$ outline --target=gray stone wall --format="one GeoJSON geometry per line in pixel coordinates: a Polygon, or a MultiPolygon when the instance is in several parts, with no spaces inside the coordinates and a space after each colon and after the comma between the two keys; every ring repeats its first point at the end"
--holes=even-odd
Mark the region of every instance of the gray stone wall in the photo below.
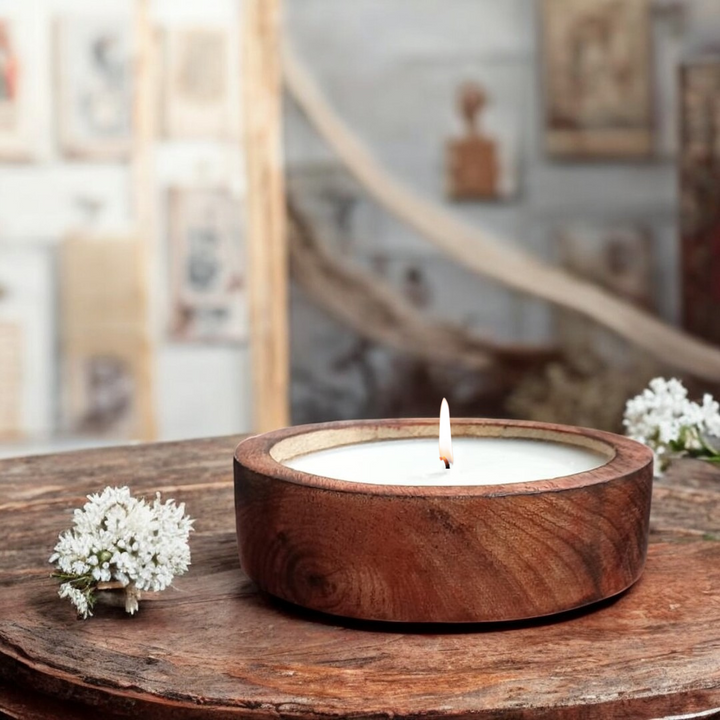
{"type": "MultiPolygon", "coordinates": [[[[543,140],[543,95],[539,23],[540,3],[532,0],[290,0],[286,4],[287,35],[340,116],[399,179],[435,203],[548,262],[558,262],[558,236],[570,226],[637,228],[650,237],[653,303],[661,316],[672,322],[678,318],[678,269],[675,89],[677,64],[689,52],[695,53],[720,39],[717,22],[720,2],[655,2],[652,9],[653,78],[656,129],[654,157],[643,161],[555,161],[546,155],[543,140]],[[500,145],[507,186],[515,189],[499,202],[453,202],[446,200],[445,144],[461,130],[455,103],[456,88],[467,79],[481,83],[491,100],[483,127],[500,145]]],[[[439,254],[434,247],[369,200],[363,190],[353,183],[290,99],[286,104],[285,149],[292,190],[320,233],[357,259],[385,267],[387,277],[401,288],[404,268],[419,268],[429,287],[428,311],[499,338],[523,342],[552,342],[556,335],[556,314],[553,308],[470,274],[439,254]]],[[[302,377],[340,351],[327,349],[341,343],[346,332],[304,305],[302,293],[293,295],[293,359],[296,372],[302,377]]],[[[306,395],[307,387],[295,382],[295,398],[306,395]]],[[[340,395],[348,385],[347,377],[335,388],[340,395]]],[[[328,365],[322,377],[327,382],[332,373],[328,365]]]]}

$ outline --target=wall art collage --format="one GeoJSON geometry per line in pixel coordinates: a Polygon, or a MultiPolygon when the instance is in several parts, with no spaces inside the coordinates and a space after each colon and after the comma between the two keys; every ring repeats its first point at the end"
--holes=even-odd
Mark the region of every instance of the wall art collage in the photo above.
{"type": "MultiPolygon", "coordinates": [[[[140,39],[136,3],[128,1],[95,7],[41,1],[34,9],[0,1],[0,440],[17,442],[67,438],[150,439],[162,432],[163,414],[156,377],[161,362],[172,376],[188,355],[183,346],[205,348],[213,359],[237,354],[248,340],[244,235],[244,172],[240,122],[239,8],[210,0],[207,11],[179,15],[151,1],[148,39],[140,39]],[[140,222],[138,204],[148,206],[150,218],[140,222]],[[140,130],[142,112],[151,117],[150,130],[140,130]],[[141,84],[150,90],[148,103],[142,108],[141,84]]],[[[202,368],[200,350],[194,365],[202,368]]]]}

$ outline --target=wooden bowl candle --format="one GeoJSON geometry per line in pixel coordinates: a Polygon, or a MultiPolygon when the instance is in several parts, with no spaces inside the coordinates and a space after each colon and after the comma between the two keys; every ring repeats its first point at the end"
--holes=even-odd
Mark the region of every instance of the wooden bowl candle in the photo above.
{"type": "Polygon", "coordinates": [[[449,470],[438,460],[437,419],[338,422],[289,428],[249,438],[238,445],[234,460],[237,533],[242,567],[260,589],[299,606],[350,618],[379,621],[460,623],[519,620],[568,611],[616,595],[635,583],[642,571],[646,553],[652,485],[652,454],[648,448],[624,437],[600,431],[541,423],[500,420],[462,419],[453,421],[455,465],[449,470]]]}

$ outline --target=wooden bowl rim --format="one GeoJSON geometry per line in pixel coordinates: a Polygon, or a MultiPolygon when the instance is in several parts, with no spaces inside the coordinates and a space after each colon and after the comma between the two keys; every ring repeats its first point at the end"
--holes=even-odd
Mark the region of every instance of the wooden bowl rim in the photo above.
{"type": "MultiPolygon", "coordinates": [[[[364,437],[351,442],[381,441],[417,437],[433,437],[437,435],[438,419],[426,418],[353,420],[294,426],[250,437],[239,443],[234,454],[235,462],[253,472],[275,480],[329,491],[373,495],[432,497],[482,497],[535,494],[568,490],[614,481],[653,466],[653,455],[648,447],[627,437],[600,430],[540,422],[500,419],[456,418],[452,420],[453,437],[512,437],[550,441],[587,448],[608,456],[607,462],[594,469],[564,476],[540,480],[505,484],[429,486],[378,484],[345,481],[295,470],[273,457],[272,452],[276,446],[304,435],[319,433],[335,434],[338,439],[346,438],[349,430],[360,431],[364,437]],[[379,439],[375,433],[388,430],[397,433],[396,437],[379,439]],[[485,434],[464,434],[469,428],[489,432],[485,434]],[[411,434],[411,429],[425,434],[411,434]]],[[[337,447],[352,443],[338,442],[324,447],[337,447]]],[[[297,453],[282,459],[289,459],[305,453],[297,453]]],[[[309,450],[315,452],[323,448],[309,450]]]]}

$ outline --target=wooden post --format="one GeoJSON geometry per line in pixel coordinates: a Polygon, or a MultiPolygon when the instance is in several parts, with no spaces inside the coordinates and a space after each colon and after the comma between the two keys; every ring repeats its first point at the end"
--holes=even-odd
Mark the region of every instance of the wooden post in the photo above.
{"type": "Polygon", "coordinates": [[[152,338],[152,307],[150,291],[152,276],[152,259],[157,256],[154,207],[156,191],[153,170],[154,160],[152,150],[155,136],[153,59],[154,46],[152,25],[150,15],[150,0],[136,0],[134,8],[134,33],[133,136],[131,167],[131,199],[137,238],[136,248],[139,271],[142,275],[142,281],[139,291],[143,296],[140,301],[144,309],[142,345],[145,349],[138,367],[138,394],[143,432],[141,439],[150,441],[158,437],[153,399],[154,374],[154,344],[152,338]]]}
{"type": "Polygon", "coordinates": [[[284,181],[281,142],[281,79],[279,37],[280,0],[243,0],[243,65],[245,150],[247,159],[247,245],[249,276],[250,335],[253,381],[253,425],[258,433],[288,425],[289,419],[287,284],[287,249],[284,181]]]}
{"type": "Polygon", "coordinates": [[[680,136],[681,140],[679,172],[680,198],[680,235],[682,322],[686,330],[716,345],[720,345],[720,323],[717,316],[720,311],[720,215],[717,199],[720,188],[720,122],[717,97],[720,90],[720,56],[709,56],[684,64],[680,74],[680,136]]]}

